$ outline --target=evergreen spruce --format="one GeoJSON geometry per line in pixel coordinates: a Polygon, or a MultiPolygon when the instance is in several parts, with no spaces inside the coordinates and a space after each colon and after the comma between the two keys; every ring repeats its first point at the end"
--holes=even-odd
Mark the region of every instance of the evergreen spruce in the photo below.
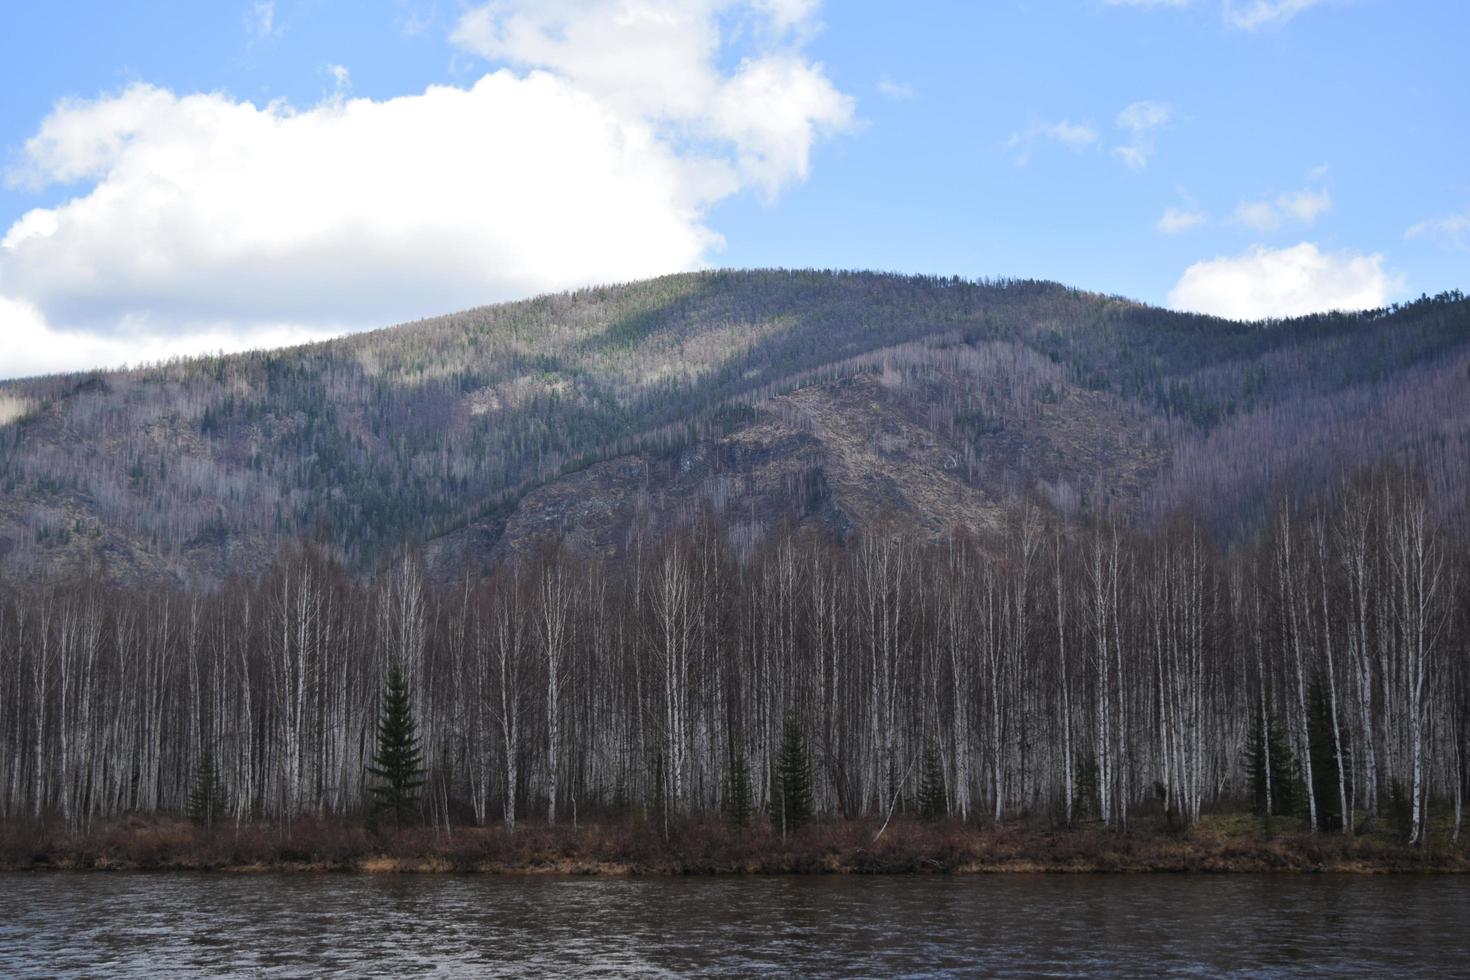
{"type": "Polygon", "coordinates": [[[1391,778],[1388,786],[1387,816],[1394,833],[1406,841],[1412,833],[1413,828],[1412,813],[1412,795],[1401,779],[1391,778]]]}
{"type": "Polygon", "coordinates": [[[368,772],[379,780],[379,784],[371,788],[372,799],[371,814],[374,821],[388,816],[399,829],[415,817],[417,791],[423,784],[422,755],[411,704],[410,693],[400,665],[395,661],[390,668],[382,715],[378,727],[378,749],[368,772]]]}
{"type": "Polygon", "coordinates": [[[773,821],[777,823],[783,834],[799,829],[812,819],[814,810],[810,771],[804,735],[800,723],[792,716],[786,722],[776,768],[776,795],[773,801],[773,821]]]}
{"type": "Polygon", "coordinates": [[[730,826],[739,829],[744,829],[750,824],[754,808],[753,795],[750,772],[743,752],[737,749],[732,754],[731,761],[722,808],[723,817],[730,826]]]}
{"type": "MultiPolygon", "coordinates": [[[[1324,831],[1340,830],[1343,826],[1343,819],[1339,778],[1340,766],[1332,724],[1330,702],[1324,685],[1320,679],[1312,684],[1309,703],[1309,741],[1313,779],[1319,828],[1324,831]]],[[[1348,749],[1345,737],[1342,751],[1345,755],[1348,749]]]]}
{"type": "Polygon", "coordinates": [[[936,820],[948,815],[948,801],[943,766],[937,746],[932,740],[926,745],[917,804],[919,816],[925,820],[936,820]]]}
{"type": "Polygon", "coordinates": [[[211,828],[215,826],[227,811],[227,797],[215,764],[212,751],[206,747],[201,758],[196,775],[196,779],[187,803],[187,816],[197,826],[211,828]]]}
{"type": "Polygon", "coordinates": [[[1100,777],[1096,756],[1090,753],[1078,757],[1074,773],[1073,813],[1069,815],[1070,819],[1096,819],[1101,817],[1100,792],[1100,777]]]}
{"type": "Polygon", "coordinates": [[[666,782],[666,775],[664,765],[664,757],[661,751],[654,755],[653,766],[653,794],[651,802],[652,814],[667,839],[668,833],[668,816],[666,782]]]}
{"type": "Polygon", "coordinates": [[[1266,734],[1263,740],[1258,717],[1251,726],[1245,756],[1245,766],[1251,787],[1254,812],[1268,822],[1274,816],[1290,815],[1296,812],[1299,786],[1301,779],[1298,766],[1285,733],[1274,714],[1268,713],[1266,717],[1266,734]],[[1267,760],[1269,756],[1270,806],[1267,810],[1267,760]]]}

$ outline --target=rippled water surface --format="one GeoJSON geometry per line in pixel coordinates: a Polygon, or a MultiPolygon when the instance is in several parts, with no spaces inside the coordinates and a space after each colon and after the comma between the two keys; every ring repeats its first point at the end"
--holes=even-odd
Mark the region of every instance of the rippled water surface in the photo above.
{"type": "Polygon", "coordinates": [[[1208,975],[1470,976],[1470,881],[1449,877],[1351,877],[995,876],[952,878],[564,879],[412,876],[109,874],[0,874],[0,975],[158,976],[230,972],[254,975],[752,975],[804,976],[1181,974],[1208,975]]]}

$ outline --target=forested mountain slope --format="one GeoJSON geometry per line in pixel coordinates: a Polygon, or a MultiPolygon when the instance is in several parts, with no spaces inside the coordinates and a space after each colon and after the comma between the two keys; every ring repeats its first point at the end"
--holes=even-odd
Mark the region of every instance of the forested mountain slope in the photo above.
{"type": "Polygon", "coordinates": [[[1421,472],[1440,515],[1461,511],[1470,438],[1470,301],[1455,293],[1386,310],[1251,325],[1171,312],[1044,282],[991,282],[809,270],[695,273],[487,307],[302,348],[191,360],[131,370],[25,380],[0,385],[0,572],[30,573],[95,567],[119,581],[175,580],[205,586],[265,568],[284,542],[307,533],[328,545],[349,567],[368,571],[407,540],[420,541],[440,574],[483,566],[548,532],[568,533],[573,548],[616,557],[652,532],[712,510],[737,550],[750,548],[783,522],[821,522],[838,534],[883,521],[939,537],[957,526],[983,532],[1018,500],[1033,499],[1070,517],[1117,513],[1148,523],[1194,509],[1226,540],[1260,526],[1278,493],[1308,498],[1355,470],[1390,457],[1421,472]]]}

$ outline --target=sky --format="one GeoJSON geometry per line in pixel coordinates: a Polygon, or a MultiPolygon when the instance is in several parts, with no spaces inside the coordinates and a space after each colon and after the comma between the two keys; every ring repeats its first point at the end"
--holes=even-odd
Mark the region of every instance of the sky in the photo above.
{"type": "Polygon", "coordinates": [[[856,0],[262,0],[6,3],[0,4],[0,378],[144,362],[185,354],[278,346],[571,287],[709,267],[859,268],[974,277],[1035,277],[1175,308],[1247,319],[1379,306],[1470,285],[1470,5],[1458,0],[1006,0],[892,3],[856,0]]]}

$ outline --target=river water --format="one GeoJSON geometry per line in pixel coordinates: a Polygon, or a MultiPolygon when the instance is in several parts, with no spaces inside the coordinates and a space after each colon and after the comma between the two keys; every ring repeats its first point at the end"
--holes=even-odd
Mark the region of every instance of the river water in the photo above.
{"type": "Polygon", "coordinates": [[[981,975],[1470,976],[1470,880],[1452,877],[1260,876],[1047,876],[616,879],[420,876],[35,873],[0,875],[0,975],[158,976],[230,973],[250,975],[605,975],[802,976],[981,975]]]}

